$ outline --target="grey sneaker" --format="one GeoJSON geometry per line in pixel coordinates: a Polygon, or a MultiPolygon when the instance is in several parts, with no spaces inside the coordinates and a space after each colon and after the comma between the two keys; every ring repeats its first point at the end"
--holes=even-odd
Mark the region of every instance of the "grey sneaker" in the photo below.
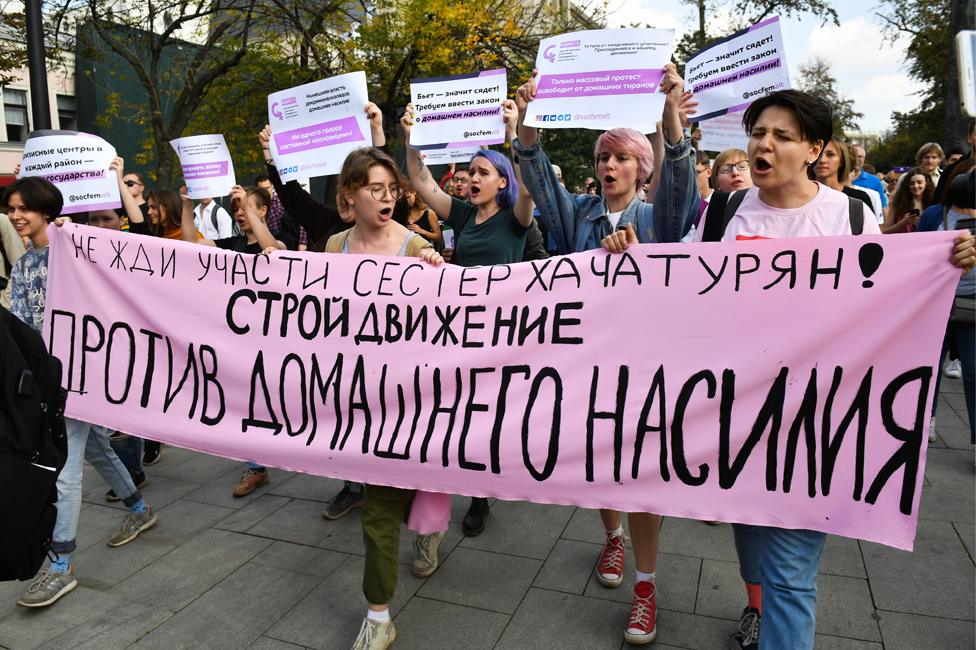
{"type": "Polygon", "coordinates": [[[418,535],[414,543],[416,554],[412,567],[413,574],[421,578],[430,576],[439,567],[438,550],[440,545],[444,539],[446,532],[439,532],[428,535],[418,535]]]}
{"type": "Polygon", "coordinates": [[[361,507],[363,502],[363,493],[361,485],[358,489],[351,489],[348,483],[342,489],[329,503],[326,510],[322,512],[323,519],[332,520],[336,520],[348,514],[352,509],[361,507]]]}
{"type": "Polygon", "coordinates": [[[396,631],[393,622],[383,623],[366,618],[363,622],[352,650],[386,650],[391,647],[396,638],[396,631]]]}
{"type": "Polygon", "coordinates": [[[25,593],[18,600],[16,604],[22,607],[38,608],[49,606],[66,594],[77,588],[78,582],[74,575],[73,567],[69,567],[68,573],[55,573],[47,569],[42,570],[30,585],[25,593]]]}
{"type": "Polygon", "coordinates": [[[125,544],[133,540],[142,532],[154,526],[157,521],[157,516],[150,506],[146,512],[141,514],[130,512],[125,515],[122,525],[119,531],[107,542],[110,547],[117,547],[125,544]]]}

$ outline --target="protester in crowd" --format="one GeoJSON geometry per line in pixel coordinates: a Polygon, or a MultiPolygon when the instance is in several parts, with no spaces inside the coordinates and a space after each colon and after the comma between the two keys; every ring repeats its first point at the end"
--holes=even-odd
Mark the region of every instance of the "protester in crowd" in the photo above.
{"type": "Polygon", "coordinates": [[[559,183],[565,188],[565,183],[563,177],[562,171],[560,165],[552,164],[553,173],[554,173],[559,183]]]}
{"type": "Polygon", "coordinates": [[[746,189],[753,186],[749,165],[748,155],[746,151],[734,148],[721,151],[716,157],[712,164],[712,182],[715,190],[728,193],[741,189],[746,189]]]}
{"type": "MultiPolygon", "coordinates": [[[[861,219],[859,224],[848,197],[808,179],[808,169],[815,164],[832,134],[832,109],[824,100],[806,93],[786,89],[758,98],[745,112],[743,122],[750,137],[748,148],[752,177],[757,187],[747,190],[727,224],[720,213],[708,214],[698,232],[702,241],[734,241],[740,237],[748,239],[879,233],[878,225],[871,219],[861,219]],[[715,226],[708,227],[711,219],[716,218],[715,226]]],[[[821,532],[735,524],[734,529],[742,576],[747,584],[748,603],[732,641],[742,648],[758,648],[802,650],[813,648],[816,610],[816,576],[827,534],[821,532]]],[[[952,254],[953,264],[970,269],[976,259],[972,235],[957,237],[952,254]]]]}
{"type": "Polygon", "coordinates": [[[885,177],[884,192],[882,193],[887,205],[890,201],[898,184],[901,174],[892,169],[886,175],[885,177]]]}
{"type": "Polygon", "coordinates": [[[882,227],[882,231],[887,234],[893,233],[912,232],[919,222],[922,211],[931,204],[934,193],[934,187],[930,175],[918,166],[909,170],[900,181],[893,196],[888,214],[882,227]]]}
{"type": "MultiPolygon", "coordinates": [[[[144,442],[142,438],[117,431],[110,435],[110,444],[129,473],[135,487],[141,490],[148,482],[143,466],[144,442]]],[[[117,156],[110,164],[110,171],[114,171],[118,179],[123,214],[127,220],[129,227],[128,233],[150,236],[149,225],[134,197],[128,192],[123,180],[125,176],[123,159],[117,156]]],[[[109,230],[122,231],[123,218],[118,210],[102,209],[88,212],[88,225],[109,230]]],[[[104,496],[107,502],[116,502],[122,500],[114,489],[109,489],[104,496]]]]}
{"type": "MultiPolygon", "coordinates": [[[[969,121],[967,131],[964,138],[968,146],[968,152],[963,156],[962,160],[971,159],[976,158],[976,118],[969,121]]],[[[941,204],[944,192],[947,186],[947,177],[959,163],[958,161],[946,165],[944,172],[940,177],[936,187],[934,198],[935,202],[941,204]]]]}
{"type": "Polygon", "coordinates": [[[856,144],[851,147],[854,157],[854,177],[851,182],[854,186],[859,187],[872,189],[878,192],[882,200],[882,210],[884,214],[888,205],[888,199],[885,193],[885,188],[877,178],[864,170],[866,155],[864,147],[860,144],[856,144]]]}
{"type": "MultiPolygon", "coordinates": [[[[351,217],[347,212],[341,213],[338,206],[319,203],[295,180],[282,183],[270,151],[271,128],[268,124],[257,136],[264,155],[268,175],[285,210],[307,232],[309,240],[315,244],[314,250],[322,251],[325,246],[318,246],[317,242],[324,242],[333,235],[351,227],[351,217]]],[[[346,480],[342,489],[336,494],[322,513],[323,519],[334,520],[343,517],[353,509],[361,506],[363,501],[363,485],[346,480]]],[[[382,149],[387,144],[382,124],[382,113],[376,104],[368,102],[363,109],[369,123],[373,146],[382,149]]]]}
{"type": "Polygon", "coordinates": [[[188,199],[171,190],[157,188],[150,191],[146,204],[148,208],[148,217],[154,235],[168,239],[183,240],[182,221],[183,201],[188,199]]]}
{"type": "MultiPolygon", "coordinates": [[[[362,528],[365,546],[363,589],[369,607],[354,645],[354,650],[385,650],[396,640],[396,631],[389,613],[389,605],[395,594],[398,572],[400,524],[406,522],[420,533],[415,544],[417,552],[413,567],[414,573],[421,576],[430,575],[438,567],[437,550],[447,529],[450,512],[450,498],[446,495],[435,495],[386,486],[364,485],[362,528]],[[417,512],[424,494],[432,498],[432,513],[417,512]]],[[[338,200],[349,212],[354,227],[329,238],[325,251],[333,253],[418,257],[425,262],[435,266],[443,263],[443,259],[424,238],[392,220],[394,204],[402,195],[406,182],[393,159],[377,148],[364,148],[352,152],[345,160],[339,176],[338,200]]],[[[426,180],[436,187],[428,175],[426,180]]]]}
{"type": "Polygon", "coordinates": [[[852,198],[860,200],[864,205],[865,213],[874,213],[872,202],[871,198],[863,188],[855,188],[848,185],[854,165],[853,157],[845,143],[835,137],[828,141],[815,165],[809,169],[809,176],[819,182],[833,190],[841,192],[852,198]]]}
{"type": "MultiPolygon", "coordinates": [[[[700,201],[694,171],[694,155],[690,138],[684,135],[679,108],[684,84],[673,64],[667,64],[659,90],[666,95],[662,128],[665,152],[658,188],[653,205],[640,200],[637,190],[650,173],[652,162],[651,146],[646,137],[634,129],[618,128],[603,133],[596,142],[593,162],[602,188],[602,196],[573,195],[560,185],[538,140],[538,131],[524,124],[524,111],[537,92],[535,76],[520,88],[516,94],[519,111],[518,139],[512,144],[526,185],[561,254],[589,250],[599,247],[601,240],[620,227],[636,242],[677,242],[688,231],[697,213],[700,201]]],[[[661,516],[649,513],[630,513],[628,519],[636,560],[634,599],[624,636],[629,643],[649,644],[656,637],[656,576],[661,516]]],[[[605,587],[616,587],[623,583],[625,540],[621,512],[613,510],[600,510],[607,539],[598,559],[597,578],[605,587]]]]}
{"type": "MultiPolygon", "coordinates": [[[[134,485],[128,472],[111,447],[106,431],[100,427],[70,418],[65,418],[67,441],[67,458],[57,480],[58,499],[57,515],[51,548],[55,556],[49,567],[40,572],[17,602],[19,606],[36,608],[50,605],[78,586],[70,556],[76,548],[76,535],[81,506],[83,460],[87,460],[116,493],[122,496],[122,500],[129,510],[119,531],[108,540],[108,546],[117,547],[130,542],[142,532],[156,525],[157,517],[134,485]]],[[[52,183],[40,177],[29,177],[16,180],[7,188],[4,198],[10,220],[19,236],[28,238],[30,243],[27,251],[15,263],[12,274],[11,312],[22,321],[42,333],[47,286],[48,254],[47,224],[59,217],[63,204],[62,194],[52,183]]]]}
{"type": "MultiPolygon", "coordinates": [[[[247,189],[235,185],[230,193],[235,212],[235,219],[242,234],[221,238],[216,240],[208,238],[198,239],[195,224],[195,212],[189,199],[184,199],[182,213],[182,231],[184,241],[193,242],[245,254],[257,254],[286,249],[285,244],[273,236],[267,226],[266,219],[272,199],[265,189],[253,187],[247,189]]],[[[249,461],[244,472],[232,492],[233,496],[239,498],[249,494],[269,481],[269,473],[266,467],[249,461]]]]}
{"type": "MultiPolygon", "coordinates": [[[[959,380],[963,375],[962,351],[959,344],[958,334],[959,328],[950,321],[947,325],[942,351],[939,358],[940,364],[944,358],[943,375],[959,380]]],[[[950,198],[944,192],[942,203],[935,204],[925,209],[916,230],[922,232],[945,230],[948,222],[942,218],[952,209],[953,204],[948,202],[950,198]]],[[[970,173],[976,166],[976,161],[972,158],[965,158],[946,172],[940,180],[947,190],[954,177],[970,173]]],[[[936,417],[938,406],[938,398],[941,385],[941,376],[937,375],[935,388],[933,392],[932,407],[929,431],[929,442],[937,440],[936,417]]],[[[970,227],[967,223],[961,223],[963,219],[957,219],[951,229],[970,227]]],[[[965,213],[965,203],[960,203],[956,212],[965,213]]],[[[967,287],[961,282],[960,286],[964,291],[967,287]]],[[[967,282],[972,285],[972,277],[967,282]]],[[[961,293],[957,289],[957,296],[961,293]]]]}
{"type": "MultiPolygon", "coordinates": [[[[533,226],[532,201],[526,192],[519,192],[518,174],[506,157],[494,150],[482,149],[473,156],[466,169],[455,169],[455,179],[464,177],[463,189],[470,202],[459,196],[449,197],[439,191],[417,150],[408,151],[407,161],[410,180],[417,193],[456,234],[451,262],[461,266],[481,266],[516,263],[523,259],[527,231],[533,226]]],[[[462,522],[464,535],[475,536],[483,531],[489,508],[487,498],[473,497],[462,522]]],[[[517,114],[514,102],[507,100],[503,103],[503,114],[507,132],[514,129],[517,114]]],[[[408,142],[415,111],[410,103],[401,122],[408,142]]],[[[547,164],[548,174],[553,174],[551,167],[547,164]]]]}
{"type": "Polygon", "coordinates": [[[942,170],[943,172],[958,161],[966,156],[967,152],[962,146],[955,146],[947,150],[942,170]]]}
{"type": "Polygon", "coordinates": [[[147,199],[145,194],[146,188],[144,177],[140,172],[127,172],[122,180],[125,186],[127,191],[135,200],[144,220],[149,220],[147,199]]]}
{"type": "Polygon", "coordinates": [[[212,197],[200,198],[193,212],[195,227],[205,239],[216,240],[228,238],[233,235],[233,224],[230,214],[222,207],[214,202],[212,197]]]}
{"type": "Polygon", "coordinates": [[[929,176],[933,187],[937,186],[942,171],[941,164],[945,156],[941,147],[938,143],[930,142],[921,146],[916,155],[916,166],[929,176]]]}
{"type": "Polygon", "coordinates": [[[453,178],[453,192],[452,196],[463,201],[469,201],[470,174],[468,168],[456,166],[453,178]]]}
{"type": "Polygon", "coordinates": [[[437,216],[417,194],[411,187],[405,189],[404,194],[409,210],[406,220],[407,229],[419,235],[434,245],[435,249],[443,243],[443,237],[437,216]]]}
{"type": "Polygon", "coordinates": [[[10,277],[13,265],[26,250],[22,239],[13,227],[4,209],[0,214],[0,261],[0,306],[9,309],[11,288],[10,277]]]}
{"type": "Polygon", "coordinates": [[[254,186],[265,190],[273,199],[266,220],[267,225],[273,236],[286,244],[290,250],[304,251],[308,249],[307,233],[303,227],[296,224],[286,211],[268,175],[259,173],[254,180],[254,186]]]}

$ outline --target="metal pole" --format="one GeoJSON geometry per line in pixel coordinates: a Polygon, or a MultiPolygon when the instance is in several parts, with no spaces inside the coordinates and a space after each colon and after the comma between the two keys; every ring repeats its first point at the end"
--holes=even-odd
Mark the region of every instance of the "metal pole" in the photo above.
{"type": "Polygon", "coordinates": [[[26,0],[25,4],[28,54],[28,64],[33,122],[32,126],[33,130],[51,129],[51,116],[46,73],[44,33],[41,6],[41,0],[26,0]]]}

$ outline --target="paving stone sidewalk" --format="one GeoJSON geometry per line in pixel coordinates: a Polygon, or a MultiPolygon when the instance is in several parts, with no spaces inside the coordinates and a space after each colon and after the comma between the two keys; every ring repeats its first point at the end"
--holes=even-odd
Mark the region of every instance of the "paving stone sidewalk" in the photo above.
{"type": "MultiPolygon", "coordinates": [[[[105,485],[87,465],[77,552],[72,556],[81,586],[47,610],[31,611],[14,606],[26,583],[0,583],[0,648],[92,649],[155,648],[347,649],[352,645],[365,609],[361,588],[363,553],[358,511],[337,522],[323,521],[320,513],[341,482],[272,469],[272,482],[244,499],[233,499],[230,490],[241,474],[241,463],[166,446],[161,462],[147,469],[146,499],[159,511],[159,524],[129,545],[114,550],[104,544],[121,522],[122,508],[104,502],[105,485]]],[[[401,546],[401,578],[392,610],[399,632],[396,649],[620,649],[631,596],[626,587],[607,591],[596,582],[593,569],[603,536],[596,513],[576,508],[501,501],[494,503],[486,532],[476,538],[464,538],[459,528],[467,500],[457,498],[440,568],[430,579],[416,579],[410,572],[413,533],[405,532],[401,546]]],[[[970,445],[960,381],[945,380],[938,415],[939,440],[930,446],[914,554],[840,537],[829,538],[820,570],[816,647],[825,650],[973,649],[974,645],[974,511],[974,452],[970,445]]],[[[659,635],[653,648],[725,649],[744,601],[730,527],[669,518],[664,525],[659,571],[659,635]]]]}

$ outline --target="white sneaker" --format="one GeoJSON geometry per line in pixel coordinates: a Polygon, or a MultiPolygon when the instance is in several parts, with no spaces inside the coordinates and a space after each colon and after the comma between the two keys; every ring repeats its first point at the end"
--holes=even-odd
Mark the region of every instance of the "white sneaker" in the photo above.
{"type": "Polygon", "coordinates": [[[382,623],[378,621],[366,618],[363,622],[358,636],[353,646],[353,650],[386,650],[391,647],[396,638],[396,631],[393,622],[382,623]]]}
{"type": "Polygon", "coordinates": [[[946,377],[957,379],[960,379],[962,375],[961,364],[961,360],[948,360],[944,366],[943,372],[946,377]]]}
{"type": "Polygon", "coordinates": [[[928,438],[929,442],[933,442],[937,440],[936,429],[936,418],[933,416],[930,420],[930,424],[928,434],[928,438]]]}

